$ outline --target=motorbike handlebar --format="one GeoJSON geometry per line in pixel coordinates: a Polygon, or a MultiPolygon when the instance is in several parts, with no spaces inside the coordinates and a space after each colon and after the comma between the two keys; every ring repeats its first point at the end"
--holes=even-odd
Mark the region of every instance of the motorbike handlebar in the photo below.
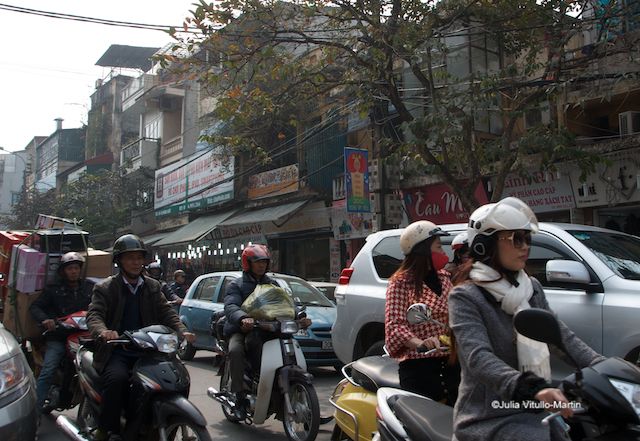
{"type": "Polygon", "coordinates": [[[440,348],[436,348],[430,349],[426,347],[422,346],[421,346],[417,348],[417,352],[420,353],[428,355],[437,352],[448,353],[449,351],[449,347],[445,346],[441,346],[440,348]]]}

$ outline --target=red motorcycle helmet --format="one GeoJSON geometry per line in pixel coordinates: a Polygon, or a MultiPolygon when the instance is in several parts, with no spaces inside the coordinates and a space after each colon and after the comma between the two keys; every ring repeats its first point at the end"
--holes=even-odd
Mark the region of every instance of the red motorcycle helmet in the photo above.
{"type": "Polygon", "coordinates": [[[241,257],[241,265],[243,271],[250,271],[250,262],[254,262],[262,260],[271,260],[271,255],[269,250],[267,246],[260,244],[253,244],[246,247],[243,251],[241,257]]]}

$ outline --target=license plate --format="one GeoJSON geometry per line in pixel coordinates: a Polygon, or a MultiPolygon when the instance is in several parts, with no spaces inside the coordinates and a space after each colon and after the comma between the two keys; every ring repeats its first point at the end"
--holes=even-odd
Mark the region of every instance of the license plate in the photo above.
{"type": "Polygon", "coordinates": [[[326,349],[332,350],[333,348],[332,341],[322,341],[322,346],[321,346],[323,350],[328,350],[326,349]]]}

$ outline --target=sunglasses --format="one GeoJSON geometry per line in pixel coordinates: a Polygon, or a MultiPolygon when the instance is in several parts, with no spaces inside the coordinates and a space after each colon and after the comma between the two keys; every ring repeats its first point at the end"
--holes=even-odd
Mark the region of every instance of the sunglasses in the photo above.
{"type": "Polygon", "coordinates": [[[498,240],[509,240],[515,248],[522,248],[526,245],[531,246],[532,241],[532,237],[531,232],[527,231],[515,231],[505,236],[500,236],[498,240]]]}

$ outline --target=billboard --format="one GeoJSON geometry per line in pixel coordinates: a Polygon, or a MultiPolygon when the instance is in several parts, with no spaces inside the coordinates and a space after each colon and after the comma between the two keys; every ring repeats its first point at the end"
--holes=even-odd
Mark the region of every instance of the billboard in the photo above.
{"type": "Polygon", "coordinates": [[[198,209],[217,204],[233,199],[234,185],[234,165],[232,159],[228,165],[221,162],[218,148],[204,152],[199,152],[155,172],[155,193],[154,206],[156,217],[198,209]]]}

